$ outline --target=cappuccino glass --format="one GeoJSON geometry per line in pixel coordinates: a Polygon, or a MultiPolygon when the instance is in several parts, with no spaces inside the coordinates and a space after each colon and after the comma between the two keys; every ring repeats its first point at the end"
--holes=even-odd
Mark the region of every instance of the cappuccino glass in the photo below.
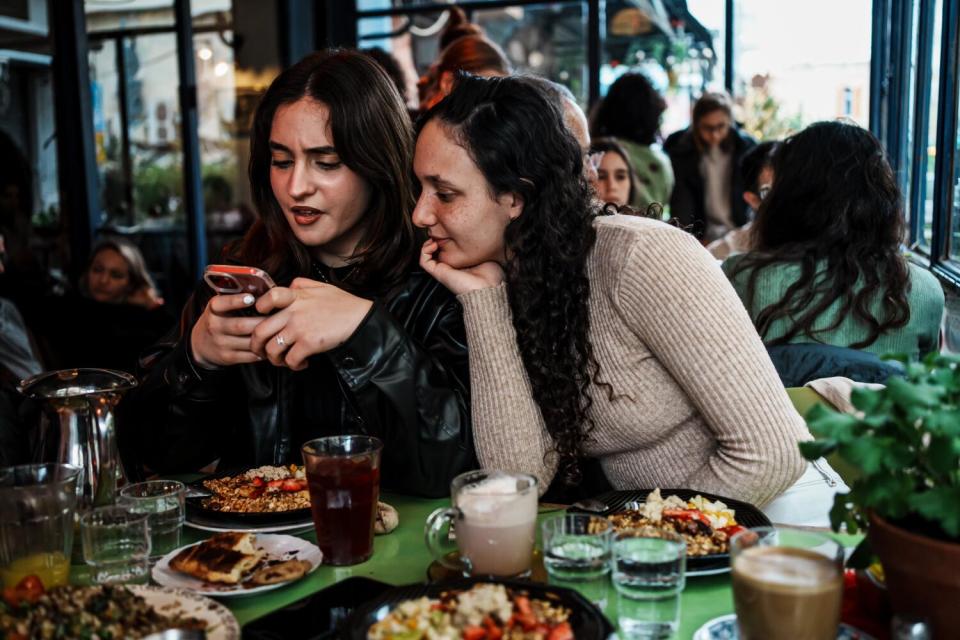
{"type": "Polygon", "coordinates": [[[781,528],[764,527],[743,531],[733,536],[730,541],[734,603],[742,640],[835,640],[839,623],[843,581],[843,547],[828,536],[819,533],[781,528]]]}
{"type": "Polygon", "coordinates": [[[452,507],[434,511],[428,518],[425,533],[427,547],[438,562],[448,568],[463,572],[467,576],[487,575],[508,577],[529,575],[534,544],[538,497],[537,480],[532,475],[491,470],[481,470],[460,474],[451,483],[451,495],[452,507]],[[459,558],[451,558],[450,528],[455,536],[459,558]]]}

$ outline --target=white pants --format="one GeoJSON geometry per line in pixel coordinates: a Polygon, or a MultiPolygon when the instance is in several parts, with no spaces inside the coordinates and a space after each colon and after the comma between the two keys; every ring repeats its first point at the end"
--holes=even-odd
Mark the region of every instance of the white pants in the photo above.
{"type": "Polygon", "coordinates": [[[830,527],[829,512],[833,505],[834,497],[837,493],[845,493],[850,490],[840,477],[823,458],[808,463],[806,471],[795,483],[766,506],[763,511],[774,524],[826,527],[830,527]]]}

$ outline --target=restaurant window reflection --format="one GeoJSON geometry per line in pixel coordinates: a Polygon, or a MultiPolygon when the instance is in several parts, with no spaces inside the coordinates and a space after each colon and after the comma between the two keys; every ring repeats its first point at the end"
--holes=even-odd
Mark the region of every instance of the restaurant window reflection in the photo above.
{"type": "MultiPolygon", "coordinates": [[[[487,37],[501,47],[516,71],[532,73],[567,85],[583,106],[587,103],[586,28],[586,2],[554,2],[492,8],[477,8],[467,13],[469,19],[483,29],[487,37]]],[[[417,102],[413,85],[417,78],[424,76],[439,55],[438,40],[447,20],[446,11],[364,18],[358,21],[359,48],[379,47],[392,54],[409,77],[408,104],[415,107],[417,102]]],[[[357,6],[360,11],[388,8],[389,4],[375,0],[359,0],[357,6]]]]}
{"type": "Polygon", "coordinates": [[[53,52],[45,0],[0,3],[0,137],[2,141],[0,176],[0,234],[4,235],[8,268],[45,280],[49,273],[58,274],[62,269],[65,255],[61,224],[54,108],[55,100],[51,64],[53,52]]]}
{"type": "Polygon", "coordinates": [[[606,36],[603,45],[600,75],[601,94],[605,95],[610,86],[622,74],[628,72],[642,72],[664,97],[668,105],[661,124],[661,131],[664,137],[689,125],[692,103],[706,90],[722,90],[724,77],[723,42],[725,13],[723,2],[693,0],[682,7],[650,2],[640,6],[635,3],[623,0],[606,2],[606,36]]]}
{"type": "MultiPolygon", "coordinates": [[[[176,29],[172,1],[137,0],[121,3],[86,0],[86,8],[97,164],[101,190],[102,217],[98,220],[98,230],[128,236],[140,246],[167,297],[177,301],[194,286],[189,266],[183,160],[176,29]]],[[[278,72],[276,43],[261,35],[258,42],[244,38],[236,31],[235,16],[244,12],[248,32],[253,22],[264,29],[276,12],[250,0],[191,0],[191,9],[194,37],[191,51],[197,84],[197,133],[200,151],[200,175],[205,213],[208,258],[215,261],[226,243],[241,236],[254,220],[245,173],[250,118],[261,91],[278,72]],[[248,44],[247,58],[255,58],[255,69],[238,69],[238,55],[242,46],[248,44]]]]}
{"type": "Polygon", "coordinates": [[[734,93],[740,105],[746,130],[759,139],[781,138],[819,120],[846,117],[865,127],[869,125],[872,0],[813,0],[803,3],[788,3],[775,7],[763,0],[738,0],[734,3],[736,44],[734,93]]]}

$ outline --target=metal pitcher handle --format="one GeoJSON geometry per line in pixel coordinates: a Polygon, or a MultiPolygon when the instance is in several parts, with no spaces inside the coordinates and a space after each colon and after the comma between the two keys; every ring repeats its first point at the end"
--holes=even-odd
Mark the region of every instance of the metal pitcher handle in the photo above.
{"type": "Polygon", "coordinates": [[[456,543],[451,542],[449,534],[451,527],[455,527],[455,523],[463,521],[464,515],[462,511],[456,507],[437,509],[428,516],[425,527],[425,541],[428,549],[435,560],[441,565],[446,568],[467,574],[471,573],[471,565],[468,559],[452,552],[458,551],[456,543]],[[453,562],[451,558],[457,558],[453,562]]]}

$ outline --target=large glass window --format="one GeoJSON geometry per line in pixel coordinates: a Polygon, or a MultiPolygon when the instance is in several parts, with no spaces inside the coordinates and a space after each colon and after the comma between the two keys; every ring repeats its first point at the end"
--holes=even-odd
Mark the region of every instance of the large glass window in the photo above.
{"type": "Polygon", "coordinates": [[[623,72],[634,71],[644,73],[664,96],[668,106],[663,116],[661,131],[664,137],[689,125],[692,104],[704,90],[722,90],[724,78],[724,40],[725,22],[724,3],[714,0],[690,0],[684,9],[671,14],[662,3],[646,3],[641,6],[634,2],[612,1],[606,3],[606,35],[603,45],[600,75],[601,94],[605,95],[608,88],[623,72]]]}
{"type": "MultiPolygon", "coordinates": [[[[124,3],[86,0],[98,175],[100,179],[102,213],[98,226],[105,232],[126,234],[140,245],[161,286],[175,293],[193,287],[186,248],[186,219],[177,44],[172,0],[132,0],[124,3]]],[[[197,86],[198,135],[207,239],[207,256],[215,260],[226,243],[242,234],[254,219],[245,171],[248,155],[250,120],[261,93],[279,71],[277,42],[262,34],[276,28],[268,22],[277,18],[275,8],[253,0],[191,0],[194,37],[192,55],[197,86]]]]}
{"type": "MultiPolygon", "coordinates": [[[[949,233],[947,253],[951,260],[960,261],[960,160],[960,126],[958,126],[953,140],[954,152],[953,173],[947,176],[948,180],[946,187],[949,191],[949,233]]],[[[960,122],[960,99],[952,106],[958,116],[956,122],[960,122]]],[[[956,67],[952,70],[955,76],[960,69],[960,62],[954,61],[956,67]]]]}
{"type": "Polygon", "coordinates": [[[810,0],[800,3],[771,3],[765,0],[738,0],[734,3],[736,41],[734,94],[742,105],[742,117],[747,131],[759,138],[780,138],[817,120],[846,117],[868,127],[869,110],[872,0],[810,0]]]}
{"type": "Polygon", "coordinates": [[[932,43],[931,71],[929,83],[930,99],[929,106],[930,110],[925,162],[924,168],[925,178],[923,184],[924,194],[921,210],[915,213],[920,216],[919,226],[920,232],[917,242],[922,247],[928,250],[932,241],[933,215],[935,200],[934,182],[935,178],[940,76],[942,31],[943,0],[937,0],[934,4],[934,23],[932,43]]]}
{"type": "Polygon", "coordinates": [[[46,2],[0,3],[0,232],[4,237],[7,255],[6,263],[11,272],[16,271],[24,278],[57,270],[63,266],[58,168],[55,128],[55,99],[51,66],[53,50],[50,35],[46,2]]]}
{"type": "MultiPolygon", "coordinates": [[[[501,47],[516,71],[532,73],[565,84],[585,106],[587,101],[586,32],[586,2],[553,2],[474,10],[469,13],[469,19],[483,29],[486,37],[501,47]]],[[[415,89],[417,79],[426,75],[430,67],[439,57],[438,39],[447,23],[447,11],[384,17],[361,18],[358,23],[359,48],[380,47],[395,57],[408,77],[407,102],[415,107],[420,100],[415,89]]],[[[375,0],[360,0],[357,8],[361,10],[383,9],[387,3],[375,0]]]]}

